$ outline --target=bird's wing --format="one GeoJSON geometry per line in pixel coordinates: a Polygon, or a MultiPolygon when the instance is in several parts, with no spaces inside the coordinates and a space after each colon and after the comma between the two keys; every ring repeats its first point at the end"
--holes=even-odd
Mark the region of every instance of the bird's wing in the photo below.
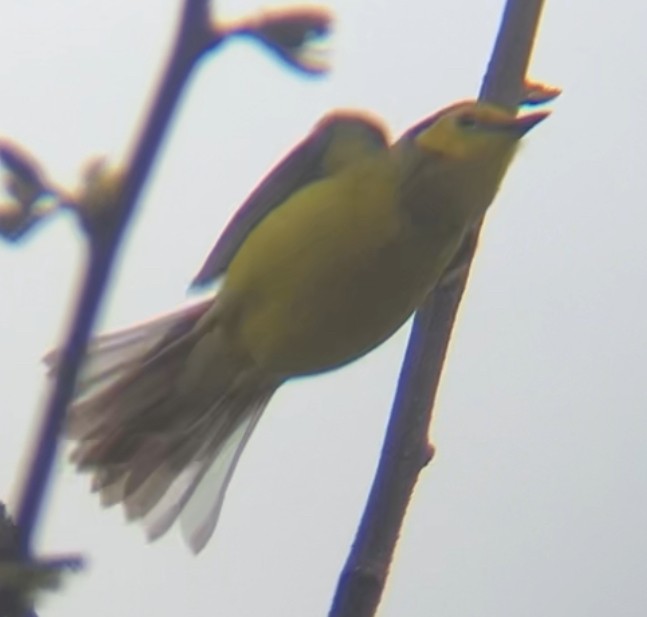
{"type": "Polygon", "coordinates": [[[263,218],[295,192],[306,185],[337,171],[353,161],[359,154],[388,147],[385,131],[378,122],[362,114],[353,112],[336,112],[325,117],[306,138],[272,169],[236,212],[215,244],[201,268],[191,283],[191,288],[198,288],[211,284],[226,271],[232,259],[248,235],[263,218]]]}

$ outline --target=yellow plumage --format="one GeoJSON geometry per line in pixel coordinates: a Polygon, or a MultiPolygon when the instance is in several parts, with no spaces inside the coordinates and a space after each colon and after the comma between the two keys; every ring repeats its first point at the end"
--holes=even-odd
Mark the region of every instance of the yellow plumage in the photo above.
{"type": "Polygon", "coordinates": [[[518,118],[491,106],[469,102],[456,105],[417,125],[390,147],[380,125],[362,116],[345,114],[328,116],[264,181],[236,215],[193,283],[203,285],[225,273],[218,296],[124,332],[96,339],[69,415],[69,436],[78,442],[73,457],[80,469],[93,472],[93,486],[106,504],[123,501],[130,518],[143,519],[151,538],[160,536],[180,514],[187,540],[195,552],[203,548],[214,529],[232,473],[248,439],[272,393],[289,378],[329,370],[360,357],[389,337],[412,313],[439,280],[467,233],[490,205],[522,135],[547,115],[542,113],[518,118]]]}

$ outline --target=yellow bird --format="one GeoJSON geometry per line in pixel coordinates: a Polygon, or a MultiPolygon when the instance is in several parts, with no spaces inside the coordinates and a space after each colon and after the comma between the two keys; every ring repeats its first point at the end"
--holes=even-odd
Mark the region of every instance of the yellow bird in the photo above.
{"type": "MultiPolygon", "coordinates": [[[[93,488],[107,505],[123,502],[128,518],[142,520],[151,540],[160,536],[180,517],[185,538],[195,553],[203,548],[214,531],[229,482],[246,443],[275,390],[292,377],[324,372],[359,358],[388,338],[401,326],[435,286],[467,233],[489,207],[523,135],[548,115],[544,112],[518,117],[494,106],[466,101],[450,107],[416,125],[391,146],[380,123],[360,114],[332,113],[268,175],[234,217],[194,281],[197,287],[224,276],[219,293],[168,315],[94,340],[68,417],[68,436],[77,442],[72,457],[79,469],[93,473],[93,488]]],[[[56,353],[47,358],[53,373],[56,369],[56,353]]]]}

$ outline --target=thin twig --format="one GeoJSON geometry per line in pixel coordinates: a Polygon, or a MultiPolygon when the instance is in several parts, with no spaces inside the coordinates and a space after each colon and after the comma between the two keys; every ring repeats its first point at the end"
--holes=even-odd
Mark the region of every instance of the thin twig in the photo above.
{"type": "MultiPolygon", "coordinates": [[[[95,167],[86,177],[86,190],[78,198],[70,198],[45,182],[42,171],[33,158],[14,144],[6,141],[0,144],[0,159],[10,174],[9,194],[13,199],[0,215],[0,237],[16,241],[32,225],[55,210],[31,213],[37,198],[43,195],[57,196],[59,208],[68,207],[77,214],[89,240],[89,257],[77,305],[62,352],[56,380],[41,420],[18,510],[14,553],[11,557],[9,567],[57,568],[56,572],[80,567],[83,561],[75,555],[62,560],[33,559],[32,541],[44,500],[67,407],[73,396],[77,374],[81,367],[90,335],[104,296],[121,239],[162,144],[181,95],[197,63],[207,52],[215,49],[227,38],[235,36],[253,37],[301,74],[322,75],[329,70],[327,63],[311,55],[313,44],[330,34],[332,14],[322,8],[295,8],[266,12],[256,17],[248,17],[229,27],[216,23],[213,18],[209,0],[184,0],[177,34],[164,73],[141,132],[126,163],[108,174],[105,166],[95,167]]],[[[14,585],[12,589],[0,588],[0,595],[8,593],[12,601],[20,601],[20,590],[14,585]]],[[[25,617],[37,617],[31,607],[25,617]]],[[[5,614],[5,606],[0,598],[0,613],[5,614]]],[[[5,562],[8,555],[0,555],[5,562]]]]}
{"type": "Polygon", "coordinates": [[[219,41],[213,41],[208,0],[185,0],[175,45],[149,115],[127,166],[120,202],[115,205],[114,221],[111,225],[95,229],[91,240],[90,255],[79,300],[63,350],[59,374],[47,403],[29,470],[28,480],[19,504],[17,519],[22,555],[27,556],[31,551],[31,543],[43,502],[53,462],[56,455],[58,440],[67,407],[73,395],[76,377],[82,363],[88,340],[104,294],[120,241],[164,137],[184,86],[201,54],[219,41]]]}
{"type": "MultiPolygon", "coordinates": [[[[432,416],[433,406],[456,313],[465,288],[478,239],[478,228],[468,238],[457,259],[453,277],[435,290],[416,314],[402,369],[378,468],[356,537],[339,580],[329,617],[370,617],[375,614],[382,594],[405,513],[420,471],[430,461],[433,451],[428,442],[428,431],[432,416]]],[[[481,99],[515,109],[520,99],[525,75],[544,0],[508,0],[480,95],[481,99]]]]}

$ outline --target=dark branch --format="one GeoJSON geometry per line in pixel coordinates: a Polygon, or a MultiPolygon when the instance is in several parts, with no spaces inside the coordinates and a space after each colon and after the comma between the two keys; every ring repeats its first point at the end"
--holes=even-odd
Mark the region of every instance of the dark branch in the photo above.
{"type": "MultiPolygon", "coordinates": [[[[329,617],[369,617],[375,614],[381,597],[406,510],[420,471],[430,459],[433,451],[428,443],[428,433],[434,402],[455,317],[468,277],[478,238],[478,229],[467,240],[449,271],[452,275],[433,292],[416,314],[402,369],[378,468],[365,510],[356,537],[340,578],[329,617]]],[[[508,0],[496,42],[480,94],[481,99],[515,109],[522,97],[524,78],[541,11],[543,0],[508,0]]]]}
{"type": "Polygon", "coordinates": [[[17,520],[22,555],[27,556],[31,551],[31,541],[42,505],[66,410],[73,395],[76,378],[109,278],[120,241],[164,137],[184,86],[195,64],[208,45],[214,46],[207,0],[186,0],[175,45],[152,108],[128,165],[121,198],[114,208],[114,219],[110,225],[94,227],[90,241],[90,257],[76,311],[64,346],[60,371],[46,407],[29,468],[29,476],[19,505],[17,520]]]}
{"type": "MultiPolygon", "coordinates": [[[[328,67],[314,62],[309,56],[314,39],[322,39],[330,31],[331,15],[322,9],[291,9],[244,20],[242,30],[215,24],[211,14],[209,0],[184,0],[175,42],[163,76],[130,158],[121,168],[108,174],[104,166],[95,166],[86,178],[85,192],[73,198],[49,185],[35,159],[19,147],[5,140],[0,143],[0,160],[8,174],[6,186],[10,201],[0,207],[0,236],[12,241],[20,239],[41,220],[59,208],[68,208],[75,212],[89,240],[89,255],[82,287],[68,335],[62,348],[59,370],[40,424],[16,518],[14,552],[10,555],[0,553],[0,579],[4,573],[38,575],[44,586],[54,584],[61,570],[81,566],[78,557],[35,560],[32,556],[32,539],[45,496],[67,408],[73,396],[76,379],[111,273],[120,242],[165,137],[177,105],[194,68],[206,53],[215,49],[228,37],[242,34],[256,38],[294,68],[305,74],[323,74],[328,67]],[[42,196],[54,196],[56,204],[48,209],[37,209],[42,196]]],[[[0,580],[0,614],[5,614],[5,596],[21,605],[18,587],[6,585],[0,580]]],[[[35,617],[35,612],[25,609],[30,617],[35,617]]]]}

